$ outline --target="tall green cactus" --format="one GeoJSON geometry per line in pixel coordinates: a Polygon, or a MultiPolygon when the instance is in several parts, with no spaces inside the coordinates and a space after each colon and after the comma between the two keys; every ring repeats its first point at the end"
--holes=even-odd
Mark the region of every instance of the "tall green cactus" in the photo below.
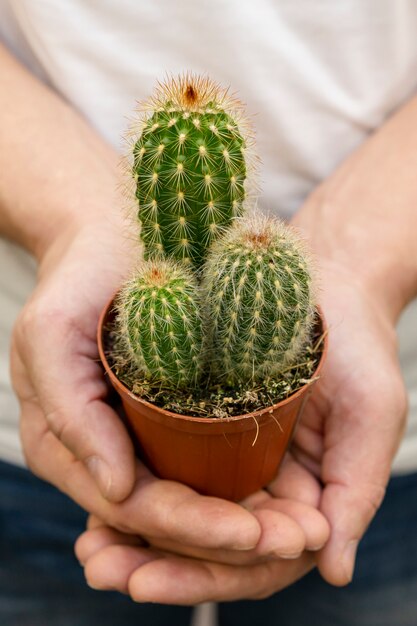
{"type": "Polygon", "coordinates": [[[205,77],[186,74],[160,85],[146,107],[140,135],[133,140],[133,172],[141,233],[146,259],[168,256],[180,260],[189,260],[198,268],[205,258],[208,246],[229,226],[234,218],[242,214],[247,170],[245,155],[250,137],[240,103],[229,96],[227,92],[205,77]]]}
{"type": "Polygon", "coordinates": [[[206,332],[212,356],[212,371],[215,376],[224,378],[230,383],[242,383],[261,382],[268,377],[276,377],[299,358],[309,336],[314,318],[314,299],[306,254],[296,234],[280,221],[262,216],[253,216],[248,219],[237,220],[232,228],[214,244],[205,265],[203,287],[206,304],[206,332]]]}
{"type": "Polygon", "coordinates": [[[156,263],[151,261],[144,262],[134,276],[125,284],[118,297],[116,324],[120,350],[139,376],[145,377],[150,383],[159,383],[165,387],[193,388],[198,380],[202,365],[201,347],[202,337],[199,296],[195,279],[188,269],[173,262],[167,260],[156,263]]]}

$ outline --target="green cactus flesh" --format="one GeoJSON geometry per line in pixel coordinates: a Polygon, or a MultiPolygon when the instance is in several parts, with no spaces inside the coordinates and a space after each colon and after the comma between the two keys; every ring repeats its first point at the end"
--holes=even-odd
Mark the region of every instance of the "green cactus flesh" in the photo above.
{"type": "Polygon", "coordinates": [[[116,324],[121,343],[121,349],[137,374],[152,383],[158,383],[165,387],[179,387],[192,388],[197,382],[201,367],[201,348],[202,338],[199,299],[195,279],[186,268],[167,261],[156,263],[149,261],[144,263],[134,277],[126,283],[118,298],[116,324]]]}
{"type": "Polygon", "coordinates": [[[314,319],[314,308],[308,262],[302,245],[292,231],[277,220],[259,217],[246,220],[238,220],[230,231],[215,243],[206,263],[204,286],[208,324],[208,342],[212,355],[212,370],[215,376],[225,378],[229,383],[260,382],[268,378],[278,376],[288,367],[295,364],[306,344],[314,319]]]}
{"type": "Polygon", "coordinates": [[[246,175],[245,153],[245,142],[234,119],[215,101],[207,103],[203,110],[193,111],[167,101],[164,107],[159,107],[145,123],[142,133],[134,146],[133,154],[134,158],[133,171],[136,187],[135,195],[139,205],[138,215],[141,226],[141,237],[145,247],[145,258],[156,258],[162,253],[178,260],[189,260],[197,267],[201,265],[208,247],[232,222],[233,218],[242,214],[242,204],[245,196],[244,183],[246,175]]]}

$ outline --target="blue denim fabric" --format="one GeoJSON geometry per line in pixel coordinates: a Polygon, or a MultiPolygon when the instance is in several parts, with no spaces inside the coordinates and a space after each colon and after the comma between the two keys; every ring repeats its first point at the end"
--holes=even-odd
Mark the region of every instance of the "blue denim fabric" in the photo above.
{"type": "Polygon", "coordinates": [[[118,593],[95,591],[87,587],[82,570],[73,553],[74,541],[85,528],[86,514],[68,498],[49,485],[38,479],[25,470],[0,462],[0,626],[167,626],[189,626],[192,609],[185,607],[175,607],[147,604],[136,604],[126,597],[118,593]]]}
{"type": "MultiPolygon", "coordinates": [[[[85,527],[86,514],[66,497],[25,470],[0,462],[0,626],[156,626],[189,626],[192,609],[148,604],[136,605],[126,597],[115,593],[93,591],[86,586],[82,571],[73,554],[73,543],[85,527]]],[[[219,626],[354,626],[417,626],[417,474],[392,479],[383,504],[360,546],[354,580],[350,586],[340,589],[329,586],[314,572],[288,589],[264,601],[223,604],[219,606],[219,626]]]]}
{"type": "Polygon", "coordinates": [[[359,547],[356,567],[353,582],[345,588],[335,588],[325,583],[317,573],[313,572],[291,587],[262,602],[245,601],[219,607],[219,626],[356,626],[417,626],[417,474],[392,478],[385,499],[359,547]]]}

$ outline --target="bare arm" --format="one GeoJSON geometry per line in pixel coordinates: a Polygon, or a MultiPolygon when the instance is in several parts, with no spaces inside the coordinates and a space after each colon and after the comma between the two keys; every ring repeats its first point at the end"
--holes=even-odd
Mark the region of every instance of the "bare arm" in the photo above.
{"type": "Polygon", "coordinates": [[[4,48],[0,45],[0,70],[1,74],[0,107],[1,114],[0,135],[0,233],[20,243],[40,259],[55,239],[59,238],[66,229],[76,228],[109,216],[120,222],[119,205],[115,202],[118,156],[67,103],[23,68],[4,48]]]}
{"type": "Polygon", "coordinates": [[[359,282],[379,299],[381,306],[388,307],[392,319],[396,319],[404,307],[417,293],[417,96],[397,112],[371,137],[338,168],[312,195],[295,220],[306,230],[321,259],[341,266],[357,277],[359,282]]]}
{"type": "MultiPolygon", "coordinates": [[[[26,71],[4,48],[0,48],[0,65],[2,77],[2,89],[0,93],[0,233],[23,246],[37,257],[39,264],[39,284],[15,327],[12,355],[12,379],[22,405],[22,416],[26,416],[28,399],[36,396],[47,416],[49,427],[81,459],[85,460],[107,494],[117,499],[126,495],[133,485],[133,453],[127,435],[109,412],[104,421],[120,443],[110,445],[106,438],[97,433],[98,425],[90,430],[84,428],[82,411],[77,415],[70,415],[75,380],[63,374],[64,363],[70,356],[58,335],[82,334],[76,319],[81,313],[81,303],[74,305],[74,292],[77,288],[80,295],[88,288],[82,284],[87,276],[100,271],[88,250],[95,244],[97,261],[105,255],[114,256],[115,262],[106,275],[107,285],[96,286],[96,301],[92,300],[90,311],[82,311],[91,318],[98,314],[103,301],[116,287],[127,268],[129,259],[127,241],[123,236],[122,222],[119,205],[115,200],[118,156],[65,102],[26,71]],[[123,455],[123,462],[110,478],[106,475],[111,456],[123,455]],[[108,459],[99,468],[97,458],[108,459]]],[[[93,350],[93,326],[90,335],[78,344],[88,351],[93,350]]],[[[98,411],[90,402],[90,413],[98,411]]]]}
{"type": "Polygon", "coordinates": [[[315,402],[308,406],[294,451],[315,471],[325,486],[320,507],[332,526],[331,538],[319,558],[319,568],[329,582],[344,584],[352,575],[357,545],[383,499],[393,460],[403,435],[407,410],[407,399],[399,364],[395,325],[403,309],[417,293],[417,98],[413,98],[397,112],[356,151],[345,160],[327,180],[322,183],[308,199],[296,217],[296,222],[308,235],[319,258],[322,278],[322,304],[330,326],[330,347],[328,360],[315,402]],[[321,431],[319,444],[313,433],[321,431]]]}

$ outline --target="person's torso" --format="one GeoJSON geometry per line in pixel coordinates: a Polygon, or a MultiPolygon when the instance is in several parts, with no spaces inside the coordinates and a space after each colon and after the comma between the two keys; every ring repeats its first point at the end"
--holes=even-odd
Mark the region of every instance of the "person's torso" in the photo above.
{"type": "MultiPolygon", "coordinates": [[[[412,0],[348,0],[344,2],[296,0],[228,0],[194,1],[156,0],[152,2],[132,0],[4,0],[0,7],[0,38],[35,72],[78,109],[100,133],[118,149],[123,150],[122,136],[137,101],[149,95],[157,79],[186,70],[206,73],[224,85],[230,85],[246,103],[256,129],[258,151],[261,157],[261,206],[286,218],[294,213],[311,190],[322,180],[402,103],[412,95],[417,85],[417,3],[412,0]]],[[[0,305],[2,313],[0,371],[0,457],[18,461],[17,435],[8,439],[5,433],[16,432],[17,410],[12,400],[8,379],[5,345],[14,316],[26,297],[34,276],[34,268],[29,265],[22,270],[22,258],[10,244],[0,246],[0,265],[8,268],[0,283],[0,305]],[[12,297],[7,283],[21,271],[25,274],[12,297]]],[[[410,395],[410,426],[396,463],[397,470],[417,469],[417,303],[412,303],[399,326],[402,364],[410,395]]]]}

